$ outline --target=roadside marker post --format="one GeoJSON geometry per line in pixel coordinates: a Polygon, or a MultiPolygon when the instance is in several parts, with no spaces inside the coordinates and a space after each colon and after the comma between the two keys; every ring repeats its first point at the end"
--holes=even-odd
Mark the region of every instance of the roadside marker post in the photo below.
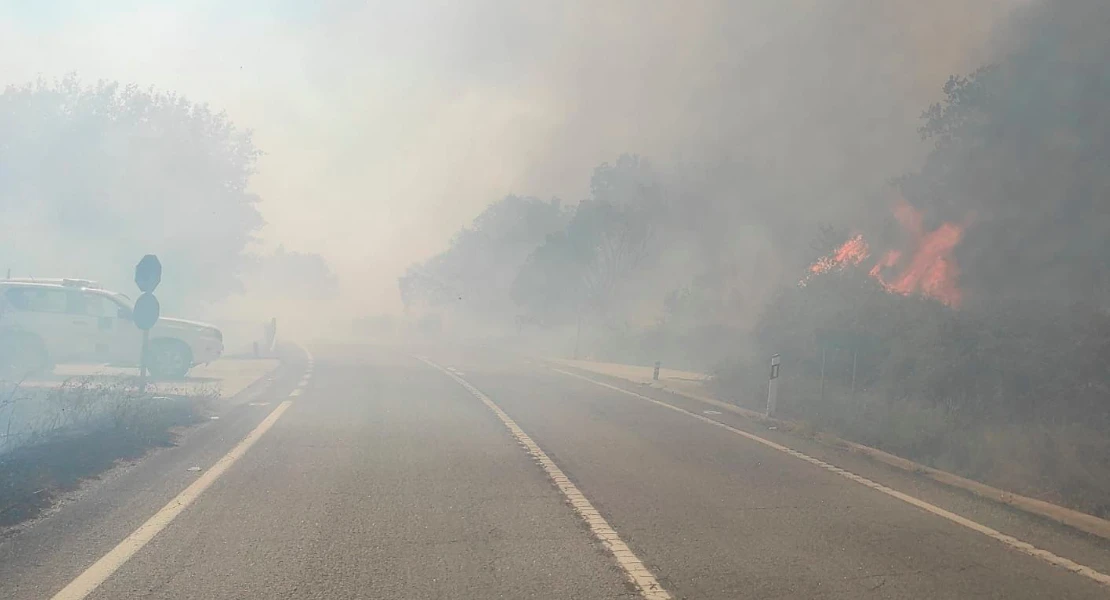
{"type": "Polygon", "coordinates": [[[770,370],[770,375],[765,416],[770,417],[774,416],[777,406],[778,384],[780,368],[780,355],[777,353],[771,357],[770,370]]]}
{"type": "Polygon", "coordinates": [[[268,356],[273,356],[276,346],[277,324],[277,317],[272,317],[265,327],[266,333],[266,351],[268,356]]]}

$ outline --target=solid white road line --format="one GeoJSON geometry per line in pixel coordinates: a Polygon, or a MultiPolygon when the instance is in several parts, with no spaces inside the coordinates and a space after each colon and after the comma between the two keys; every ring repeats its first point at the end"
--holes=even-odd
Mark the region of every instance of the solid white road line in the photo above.
{"type": "Polygon", "coordinates": [[[922,500],[873,481],[759,436],[653,398],[562,369],[552,368],[555,372],[587,381],[599,386],[638,398],[722,428],[846,478],[989,537],[1019,551],[1093,580],[1105,586],[1110,586],[1110,576],[1045,550],[922,500]]]}
{"type": "Polygon", "coordinates": [[[639,590],[643,598],[650,600],[668,600],[672,596],[662,588],[654,576],[643,564],[581,492],[535,442],[518,426],[514,420],[486,395],[453,372],[423,357],[417,357],[422,361],[449,376],[487,406],[502,422],[518,442],[526,448],[560,490],[578,515],[587,525],[593,534],[613,556],[624,573],[639,590]]]}
{"type": "Polygon", "coordinates": [[[248,451],[261,436],[268,431],[293,402],[287,400],[280,404],[240,442],[197,479],[119,544],[87,569],[52,598],[56,600],[80,600],[90,594],[167,526],[248,451]]]}

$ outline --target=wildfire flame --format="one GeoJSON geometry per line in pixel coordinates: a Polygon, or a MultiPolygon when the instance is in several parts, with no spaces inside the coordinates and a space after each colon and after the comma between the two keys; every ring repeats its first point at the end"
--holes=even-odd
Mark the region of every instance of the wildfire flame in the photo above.
{"type": "MultiPolygon", "coordinates": [[[[890,249],[870,268],[869,274],[881,283],[887,291],[904,295],[921,294],[938,300],[951,307],[958,308],[963,296],[958,284],[959,269],[952,254],[964,235],[964,226],[948,222],[931,231],[924,231],[922,215],[904,200],[894,207],[894,215],[908,236],[906,250],[890,249]]],[[[871,250],[862,235],[856,234],[828,256],[823,257],[810,266],[808,275],[800,284],[805,285],[812,276],[861,264],[871,256],[871,250]]]]}
{"type": "Polygon", "coordinates": [[[858,265],[870,256],[870,250],[862,235],[857,234],[846,242],[830,255],[821,258],[808,268],[812,274],[819,274],[828,272],[836,268],[852,265],[858,265]]]}

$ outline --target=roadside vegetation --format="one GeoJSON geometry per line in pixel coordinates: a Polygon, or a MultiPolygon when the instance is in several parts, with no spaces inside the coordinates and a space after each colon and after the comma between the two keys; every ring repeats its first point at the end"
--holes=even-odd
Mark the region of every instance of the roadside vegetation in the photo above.
{"type": "Polygon", "coordinates": [[[20,225],[6,228],[0,242],[4,272],[16,276],[89,278],[111,289],[129,292],[133,289],[131,268],[144,249],[157,248],[161,260],[171,267],[158,293],[164,313],[198,313],[221,301],[241,315],[252,315],[260,298],[272,302],[276,288],[285,300],[313,300],[335,291],[338,281],[322,256],[279,247],[262,252],[256,236],[265,223],[257,207],[263,199],[249,189],[262,155],[250,131],[236,126],[227,114],[173,92],[104,80],[88,83],[71,74],[59,80],[40,80],[0,90],[0,222],[20,225]]]}
{"type": "MultiPolygon", "coordinates": [[[[812,281],[806,288],[786,289],[758,325],[758,346],[781,352],[783,365],[779,409],[782,416],[806,422],[816,431],[824,431],[1020,494],[1074,507],[1097,516],[1110,517],[1110,408],[1110,316],[1104,311],[1075,307],[1055,313],[1038,311],[953,309],[934,300],[890,294],[857,266],[812,281]]],[[[767,361],[761,356],[727,360],[716,366],[713,386],[718,395],[762,411],[767,392],[767,361]]]]}
{"type": "Polygon", "coordinates": [[[219,391],[214,388],[164,393],[141,387],[135,377],[92,378],[70,378],[54,388],[33,388],[14,383],[0,383],[0,492],[0,526],[12,525],[33,517],[51,506],[59,495],[74,489],[84,480],[96,477],[122,460],[138,458],[154,447],[173,445],[177,428],[200,422],[219,391]]]}
{"type": "MultiPolygon", "coordinates": [[[[902,171],[863,173],[845,167],[830,179],[825,165],[751,159],[759,148],[736,147],[723,158],[695,163],[657,163],[629,154],[596,168],[586,196],[576,203],[513,196],[494,203],[440,255],[413,266],[399,284],[413,319],[442,318],[445,330],[490,332],[519,347],[576,357],[713,371],[718,394],[754,408],[763,407],[769,355],[782,354],[781,407],[785,415],[822,430],[1013,491],[1110,517],[1110,176],[1110,74],[1104,59],[1110,52],[1110,4],[1083,0],[1036,3],[1016,12],[989,65],[936,83],[938,103],[920,105],[918,158],[902,171]]],[[[849,149],[869,133],[862,129],[835,139],[849,149]]],[[[783,135],[811,138],[785,124],[783,135]]]]}

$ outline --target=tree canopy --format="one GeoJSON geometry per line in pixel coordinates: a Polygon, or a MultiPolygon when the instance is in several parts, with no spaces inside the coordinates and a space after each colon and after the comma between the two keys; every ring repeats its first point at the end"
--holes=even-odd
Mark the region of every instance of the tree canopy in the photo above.
{"type": "Polygon", "coordinates": [[[138,258],[147,253],[158,254],[166,268],[159,295],[167,309],[217,300],[238,289],[248,245],[263,222],[256,205],[259,199],[247,189],[260,154],[247,131],[236,129],[227,116],[175,94],[104,81],[85,86],[73,75],[56,82],[40,81],[6,88],[0,96],[0,219],[4,234],[0,236],[0,256],[14,274],[48,277],[76,276],[97,279],[123,291],[132,291],[131,271],[138,258]]]}
{"type": "Polygon", "coordinates": [[[921,134],[935,145],[923,169],[900,180],[904,195],[936,221],[967,221],[967,236],[955,252],[970,299],[990,306],[1001,301],[1049,305],[1086,304],[1110,307],[1110,174],[1104,167],[1110,160],[1110,120],[1107,109],[1110,104],[1110,38],[1103,34],[1110,25],[1110,6],[1104,2],[1072,1],[1033,5],[1015,27],[1016,42],[998,62],[966,76],[952,76],[944,87],[945,99],[925,112],[921,134]]]}
{"type": "Polygon", "coordinates": [[[470,227],[464,228],[452,240],[448,249],[424,262],[412,265],[397,282],[406,311],[421,308],[450,309],[484,321],[510,323],[514,310],[509,292],[513,279],[529,254],[551,234],[560,230],[566,223],[569,214],[558,199],[546,200],[510,195],[492,204],[476,217],[470,227]]]}
{"type": "Polygon", "coordinates": [[[661,209],[662,195],[649,163],[635,156],[623,155],[613,164],[605,163],[596,168],[591,179],[590,197],[577,204],[563,226],[535,244],[512,277],[510,293],[522,318],[534,323],[550,326],[572,321],[583,312],[605,313],[613,302],[622,282],[637,270],[650,254],[652,239],[652,208],[661,209]]]}

